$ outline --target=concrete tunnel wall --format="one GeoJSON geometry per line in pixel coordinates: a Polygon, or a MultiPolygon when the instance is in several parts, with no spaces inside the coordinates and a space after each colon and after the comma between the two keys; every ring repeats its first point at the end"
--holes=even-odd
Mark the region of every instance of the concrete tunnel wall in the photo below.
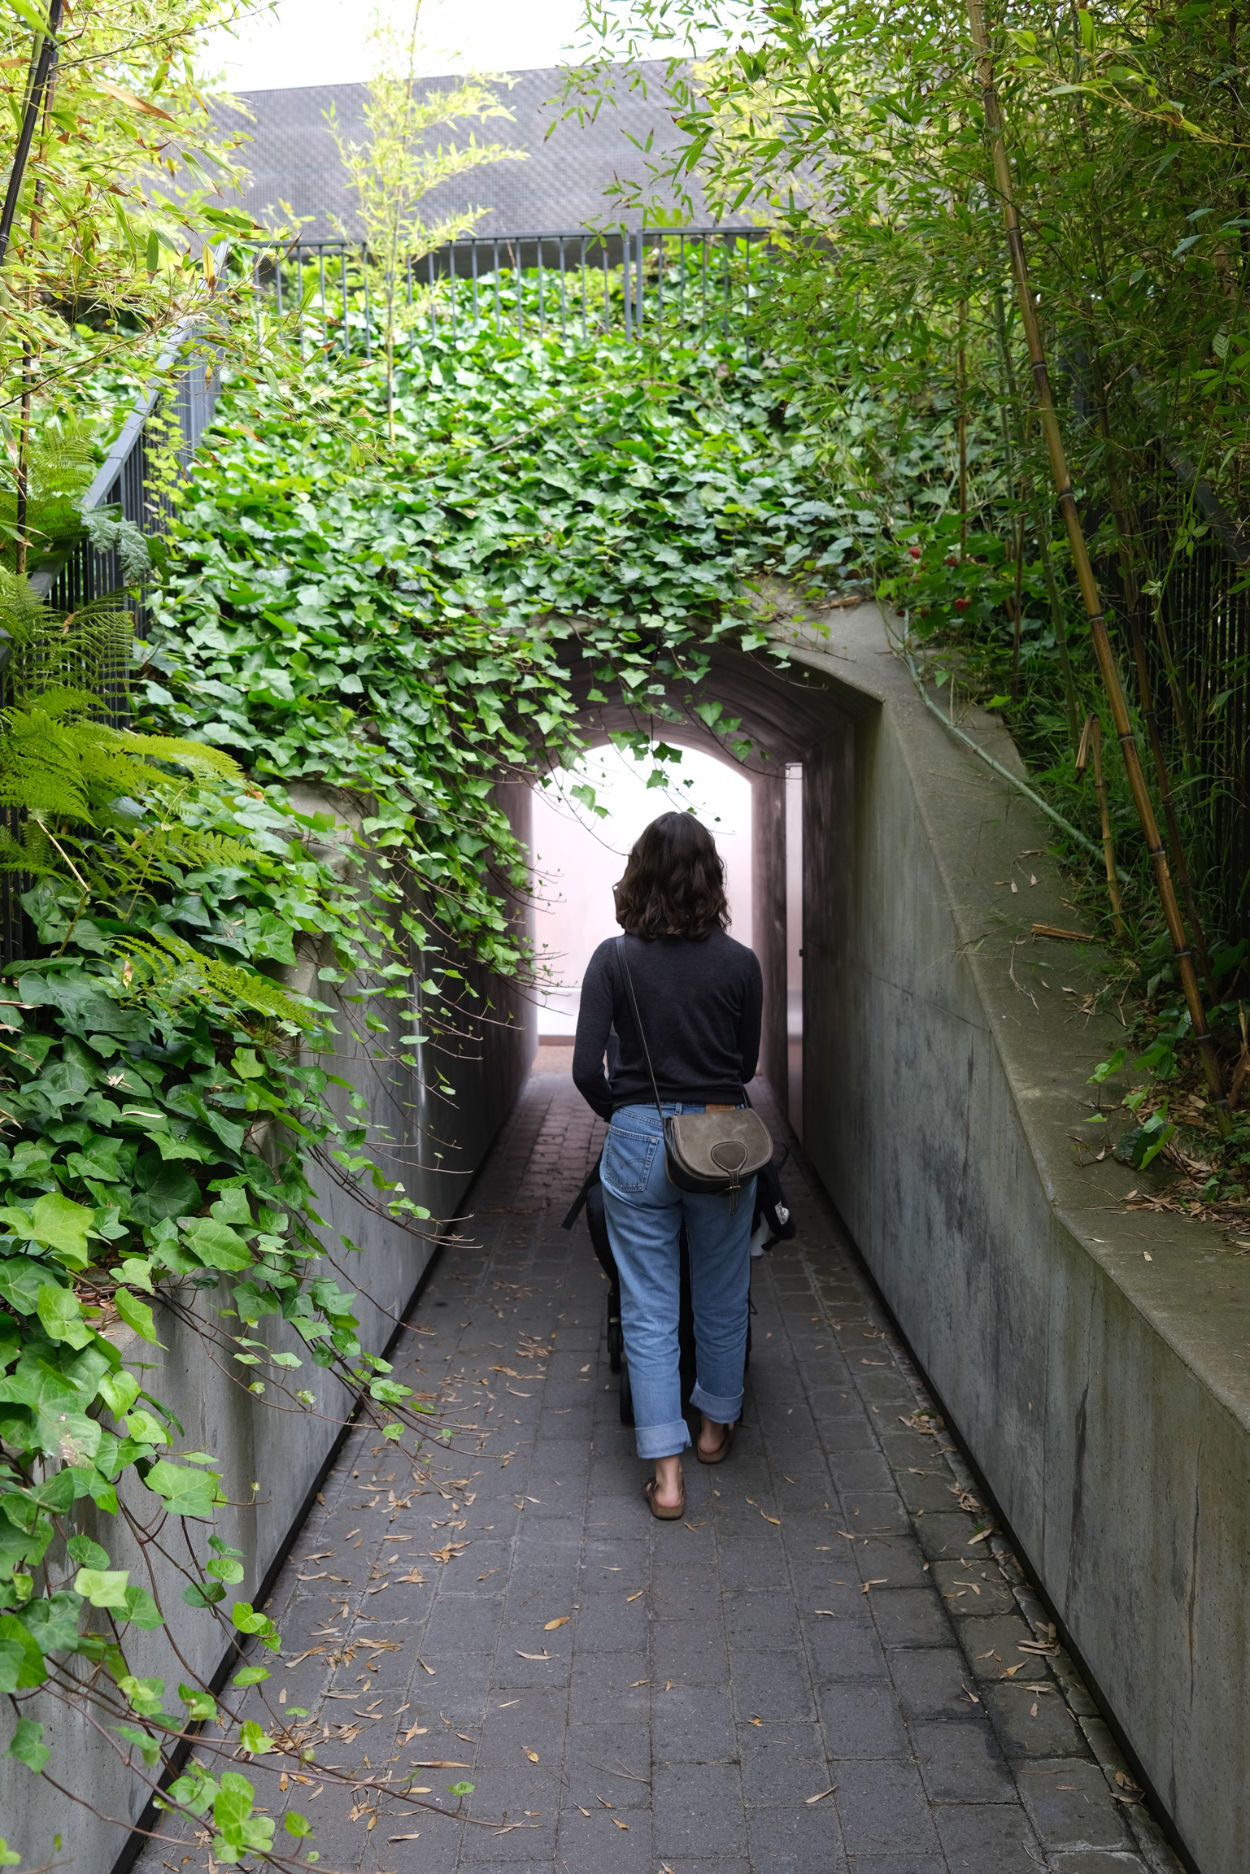
{"type": "MultiPolygon", "coordinates": [[[[1243,1874],[1250,1861],[1250,1697],[1246,1591],[1250,1538],[1250,1266],[1229,1253],[1218,1232],[1172,1213],[1125,1210],[1125,1194],[1151,1179],[1094,1155],[1089,1072],[1125,1038],[1116,1020],[1082,1007],[1100,979],[1075,946],[1032,936],[1033,922],[1073,926],[1042,815],[957,743],[924,707],[873,606],[839,616],[828,641],[798,625],[795,653],[850,714],[849,733],[828,736],[808,753],[804,773],[804,1149],[839,1210],[1080,1658],[1201,1874],[1243,1874]]],[[[1004,765],[1022,771],[1008,735],[992,718],[970,710],[961,721],[1004,765]]]]}

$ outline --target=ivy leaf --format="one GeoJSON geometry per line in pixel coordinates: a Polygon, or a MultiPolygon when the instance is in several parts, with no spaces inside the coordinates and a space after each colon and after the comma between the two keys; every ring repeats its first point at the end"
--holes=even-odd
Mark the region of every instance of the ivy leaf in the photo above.
{"type": "Polygon", "coordinates": [[[161,1346],[155,1328],[153,1313],[150,1306],[133,1295],[125,1287],[118,1287],[114,1293],[113,1300],[120,1318],[145,1341],[161,1346]]]}
{"type": "Polygon", "coordinates": [[[168,1161],[153,1153],[145,1153],[139,1159],[135,1169],[134,1179],[139,1195],[130,1200],[129,1213],[138,1223],[153,1223],[165,1218],[173,1218],[194,1213],[200,1206],[199,1185],[179,1160],[168,1161]]]}
{"type": "Polygon", "coordinates": [[[218,1493],[218,1481],[214,1473],[191,1469],[163,1458],[151,1465],[144,1478],[145,1486],[164,1499],[171,1514],[211,1520],[218,1493]]]}
{"type": "Polygon", "coordinates": [[[26,1765],[33,1773],[39,1774],[50,1755],[50,1749],[42,1742],[43,1724],[22,1717],[17,1724],[14,1736],[8,1750],[7,1755],[26,1765]]]}
{"type": "Polygon", "coordinates": [[[99,1392],[102,1399],[115,1418],[120,1418],[128,1412],[140,1393],[139,1379],[133,1374],[124,1368],[115,1373],[105,1375],[100,1382],[99,1392]]]}
{"type": "Polygon", "coordinates": [[[141,1630],[155,1630],[166,1624],[154,1598],[149,1591],[136,1584],[126,1588],[124,1611],[127,1620],[141,1630]]]}
{"type": "Polygon", "coordinates": [[[78,1270],[85,1269],[89,1260],[87,1243],[94,1212],[57,1193],[48,1193],[37,1199],[31,1210],[31,1234],[36,1241],[49,1247],[68,1267],[78,1270]]]}
{"type": "MultiPolygon", "coordinates": [[[[19,1314],[32,1315],[37,1312],[39,1291],[47,1282],[49,1272],[47,1265],[24,1255],[15,1255],[0,1262],[0,1297],[19,1314]]],[[[7,1220],[5,1211],[0,1210],[0,1221],[7,1220]]]]}
{"type": "Polygon", "coordinates": [[[43,1683],[47,1673],[41,1649],[33,1636],[15,1615],[0,1615],[0,1695],[33,1688],[43,1683]]]}
{"type": "Polygon", "coordinates": [[[82,1348],[94,1338],[92,1331],[83,1318],[79,1301],[71,1289],[45,1283],[37,1292],[37,1313],[44,1330],[51,1340],[67,1344],[74,1348],[82,1348]]]}
{"type": "Polygon", "coordinates": [[[76,1592],[64,1589],[45,1596],[35,1596],[17,1616],[44,1653],[72,1652],[78,1643],[82,1600],[76,1592]]]}
{"type": "Polygon", "coordinates": [[[93,1569],[107,1569],[111,1558],[99,1544],[84,1534],[75,1534],[68,1539],[66,1547],[71,1560],[93,1569]]]}
{"type": "Polygon", "coordinates": [[[125,1611],[129,1570],[105,1570],[87,1567],[79,1568],[74,1584],[75,1591],[96,1608],[125,1611]]]}
{"type": "Polygon", "coordinates": [[[249,1266],[254,1259],[246,1242],[231,1228],[214,1218],[190,1218],[183,1226],[186,1238],[195,1254],[205,1266],[228,1271],[240,1270],[249,1266]]]}

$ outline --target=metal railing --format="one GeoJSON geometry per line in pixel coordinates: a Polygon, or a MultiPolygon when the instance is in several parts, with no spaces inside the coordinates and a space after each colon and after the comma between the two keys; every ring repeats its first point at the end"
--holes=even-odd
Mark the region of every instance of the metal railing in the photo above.
{"type": "MultiPolygon", "coordinates": [[[[214,413],[221,379],[211,362],[198,360],[172,378],[170,373],[195,336],[185,325],[178,328],[160,356],[152,384],[138,398],[79,506],[84,515],[109,509],[148,536],[165,532],[171,507],[169,476],[174,460],[185,474],[214,413]]],[[[84,531],[62,550],[52,565],[35,573],[29,582],[35,595],[68,621],[126,588],[119,547],[99,548],[84,531]]],[[[0,962],[8,963],[29,950],[30,936],[20,902],[27,880],[8,872],[0,875],[0,962]]],[[[92,684],[114,724],[126,721],[129,659],[120,652],[100,671],[96,662],[92,684]]],[[[0,705],[10,702],[12,644],[0,641],[0,705]]],[[[147,615],[141,594],[127,604],[140,626],[147,615]]],[[[7,810],[4,823],[16,834],[19,824],[16,810],[7,810]]]]}
{"type": "MultiPolygon", "coordinates": [[[[83,515],[110,509],[147,535],[164,533],[172,505],[166,472],[175,460],[185,475],[215,412],[221,377],[213,364],[198,360],[172,379],[169,372],[194,339],[194,329],[179,327],[158,360],[154,380],[137,400],[79,505],[83,515]]],[[[118,548],[98,549],[84,533],[65,550],[57,564],[34,575],[31,588],[54,609],[71,614],[91,602],[120,591],[125,585],[118,548]]]]}
{"type": "MultiPolygon", "coordinates": [[[[768,234],[765,229],[648,229],[601,236],[587,231],[469,236],[397,266],[392,277],[405,331],[455,338],[508,330],[582,344],[607,334],[698,342],[729,333],[732,315],[758,296],[767,264],[768,234]]],[[[372,354],[379,338],[379,287],[384,275],[361,244],[338,240],[251,245],[252,278],[261,295],[293,322],[300,345],[372,354]]]]}

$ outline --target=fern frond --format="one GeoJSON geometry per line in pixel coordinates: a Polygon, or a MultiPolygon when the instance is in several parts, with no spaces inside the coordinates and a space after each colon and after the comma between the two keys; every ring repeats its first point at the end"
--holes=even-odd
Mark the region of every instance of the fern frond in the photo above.
{"type": "Polygon", "coordinates": [[[189,999],[208,996],[232,1010],[258,1013],[270,1020],[305,1029],[315,1026],[315,1014],[266,977],[201,952],[184,940],[169,933],[156,932],[152,939],[128,939],[119,947],[130,965],[128,989],[151,1006],[172,1012],[189,999]]]}
{"type": "Polygon", "coordinates": [[[133,636],[131,615],[123,599],[114,595],[96,600],[65,616],[34,595],[28,582],[0,566],[0,628],[13,643],[7,683],[14,704],[20,705],[57,688],[75,688],[89,699],[89,710],[99,712],[105,691],[125,687],[133,636]]]}
{"type": "Polygon", "coordinates": [[[61,686],[51,688],[28,705],[0,712],[0,805],[17,808],[39,818],[91,822],[114,801],[126,797],[142,801],[171,786],[170,768],[181,768],[197,782],[238,779],[238,765],[222,751],[187,740],[135,734],[92,719],[93,698],[84,691],[61,686]]]}
{"type": "Polygon", "coordinates": [[[108,732],[117,738],[117,745],[123,753],[184,767],[196,778],[242,780],[242,771],[238,763],[226,752],[210,745],[180,738],[145,735],[130,731],[115,730],[108,732]]]}

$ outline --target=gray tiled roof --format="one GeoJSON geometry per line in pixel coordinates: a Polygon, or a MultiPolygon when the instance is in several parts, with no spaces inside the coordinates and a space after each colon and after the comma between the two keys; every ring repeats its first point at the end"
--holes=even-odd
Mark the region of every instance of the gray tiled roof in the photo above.
{"type": "MultiPolygon", "coordinates": [[[[607,221],[640,224],[636,208],[624,216],[606,192],[616,175],[638,179],[645,161],[629,138],[645,143],[649,134],[658,152],[676,138],[663,98],[662,61],[636,67],[648,79],[646,92],[622,79],[614,87],[615,108],[605,103],[594,122],[559,121],[562,74],[557,67],[512,74],[513,84],[499,89],[514,118],[441,131],[442,140],[463,141],[472,127],[482,142],[501,142],[528,151],[526,161],[500,160],[437,188],[428,199],[432,216],[470,205],[486,209],[476,231],[487,235],[569,231],[607,221]]],[[[325,114],[333,104],[342,135],[353,141],[368,141],[364,119],[367,88],[363,83],[251,91],[240,94],[255,121],[246,127],[253,141],[240,153],[253,178],[240,200],[259,220],[282,201],[310,221],[303,230],[307,239],[334,238],[337,216],[356,234],[354,203],[325,114]]],[[[439,90],[455,81],[437,77],[421,80],[422,90],[439,90]]],[[[706,211],[696,217],[707,226],[706,211]]]]}

